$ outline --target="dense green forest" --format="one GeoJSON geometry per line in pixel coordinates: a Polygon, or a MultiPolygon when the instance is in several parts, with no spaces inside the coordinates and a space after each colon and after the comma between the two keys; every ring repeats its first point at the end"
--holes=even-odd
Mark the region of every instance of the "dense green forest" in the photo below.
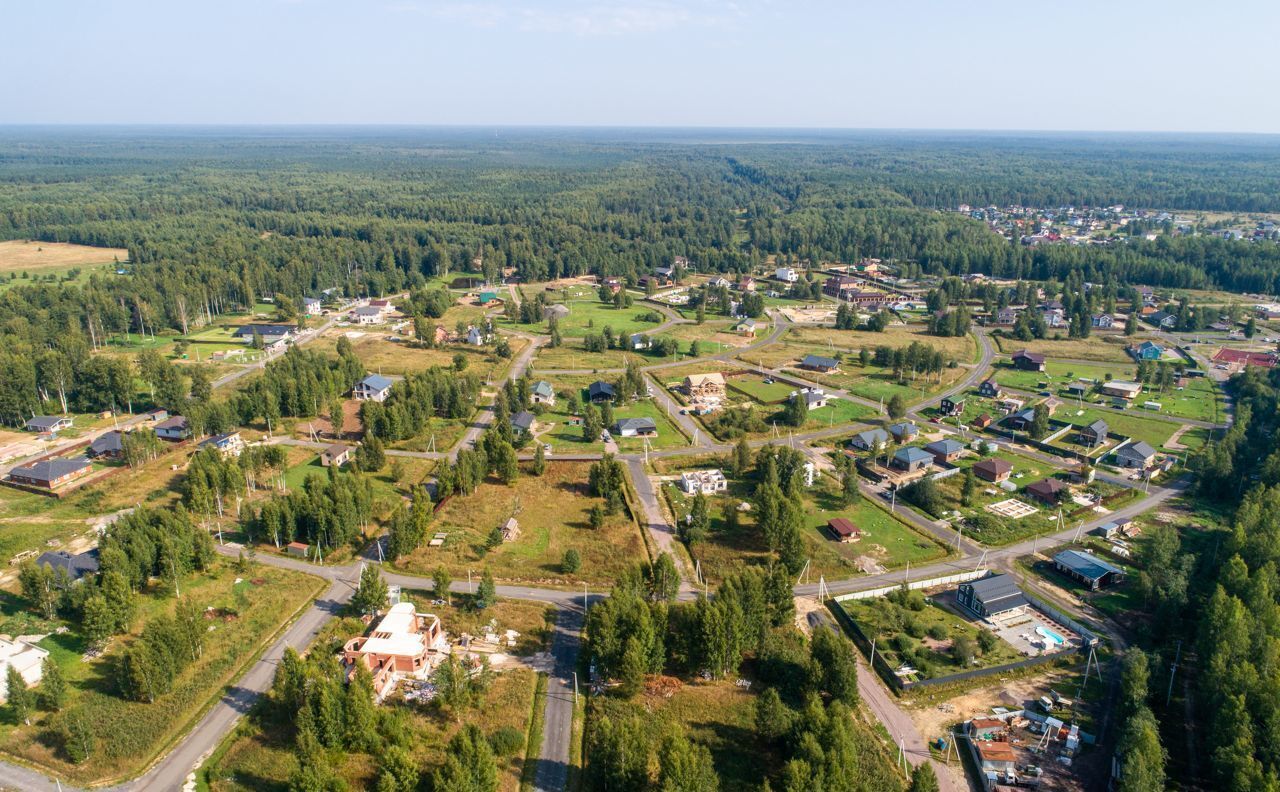
{"type": "Polygon", "coordinates": [[[1111,247],[1023,246],[1006,242],[975,219],[941,210],[959,204],[1125,204],[1165,208],[1243,211],[1280,210],[1280,143],[1265,137],[981,135],[785,132],[361,129],[59,129],[0,129],[0,239],[35,239],[127,248],[130,258],[120,275],[97,272],[73,286],[43,279],[18,279],[0,294],[0,370],[10,375],[0,395],[6,415],[22,415],[55,392],[88,409],[120,402],[119,373],[85,354],[118,334],[193,330],[264,295],[281,293],[296,299],[332,287],[350,294],[391,294],[472,267],[478,256],[490,277],[508,266],[530,280],[591,272],[633,279],[683,254],[704,270],[744,272],[773,255],[819,262],[871,256],[913,261],[926,274],[981,272],[1013,277],[1181,287],[1221,287],[1241,291],[1280,292],[1280,246],[1193,236],[1166,236],[1111,247]]]}

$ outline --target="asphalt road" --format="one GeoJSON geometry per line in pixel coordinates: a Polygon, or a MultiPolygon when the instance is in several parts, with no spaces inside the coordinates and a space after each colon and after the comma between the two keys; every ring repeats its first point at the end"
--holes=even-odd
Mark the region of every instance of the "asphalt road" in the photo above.
{"type": "MultiPolygon", "coordinates": [[[[304,561],[272,555],[258,555],[258,562],[312,573],[331,582],[327,592],[305,611],[177,744],[173,750],[138,779],[114,788],[122,790],[177,789],[271,683],[278,660],[287,645],[303,650],[351,596],[362,564],[377,558],[372,544],[361,561],[342,566],[318,566],[304,561]]],[[[505,585],[497,587],[499,597],[547,602],[559,608],[552,644],[553,670],[548,685],[544,732],[535,778],[538,790],[562,790],[568,774],[573,715],[573,672],[576,668],[586,593],[505,585]]],[[[825,582],[831,594],[868,589],[972,569],[982,562],[988,567],[1007,564],[1012,558],[1072,541],[1076,534],[1109,520],[1132,516],[1157,507],[1186,488],[1184,481],[1165,487],[1152,487],[1148,496],[1091,523],[1003,548],[986,550],[965,540],[959,558],[906,571],[825,582]]],[[[913,763],[927,756],[927,748],[911,726],[909,719],[868,674],[859,674],[859,686],[872,711],[905,746],[913,763]]],[[[642,454],[621,456],[629,471],[642,507],[647,529],[660,550],[673,552],[676,535],[663,514],[660,501],[645,471],[642,454]]],[[[964,379],[946,391],[910,407],[909,415],[974,385],[987,375],[995,352],[984,332],[975,333],[983,354],[964,379]]],[[[0,786],[35,792],[58,788],[46,775],[18,766],[0,762],[0,786]]],[[[492,421],[492,410],[481,409],[463,437],[451,451],[434,453],[390,452],[395,455],[442,458],[473,444],[492,421]]],[[[752,442],[753,446],[800,443],[855,432],[861,425],[848,425],[752,442]]],[[[737,356],[780,339],[792,324],[778,314],[770,336],[749,346],[724,352],[709,359],[740,363],[737,356]]],[[[497,386],[527,371],[538,348],[547,338],[519,333],[533,342],[517,358],[497,386]]],[[[655,452],[650,456],[665,457],[727,451],[730,446],[713,442],[701,432],[698,445],[655,452]]],[[[383,570],[386,581],[406,588],[433,589],[430,579],[383,570]]],[[[910,510],[903,516],[942,539],[953,533],[910,510]]],[[[230,374],[214,383],[223,386],[259,369],[254,367],[230,374]]],[[[796,596],[816,596],[817,584],[796,585],[796,596]]],[[[669,318],[661,327],[689,322],[668,309],[660,308],[669,318]]],[[[843,391],[826,390],[831,395],[867,404],[871,402],[843,391]]],[[[556,459],[596,459],[598,454],[558,455],[556,459]]],[[[692,597],[687,568],[680,598],[692,597]]],[[[774,372],[777,376],[803,385],[808,381],[788,373],[774,372]]],[[[310,340],[337,322],[335,316],[306,340],[310,340]]],[[[452,583],[453,591],[469,591],[466,580],[452,583]]],[[[646,372],[682,364],[678,362],[645,367],[646,372]]],[[[236,556],[238,547],[219,548],[224,554],[236,556]]],[[[949,775],[939,772],[940,782],[949,775]]]]}
{"type": "Polygon", "coordinates": [[[553,669],[547,681],[546,702],[543,718],[543,739],[535,772],[535,788],[541,792],[558,792],[567,788],[571,756],[575,695],[575,680],[584,614],[580,607],[562,607],[558,613],[551,647],[553,669]]]}

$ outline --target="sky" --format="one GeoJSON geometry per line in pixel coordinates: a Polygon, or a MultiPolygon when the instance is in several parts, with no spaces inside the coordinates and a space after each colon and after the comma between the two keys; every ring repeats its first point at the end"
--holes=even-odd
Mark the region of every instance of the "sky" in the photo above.
{"type": "Polygon", "coordinates": [[[1262,0],[1139,0],[1060,3],[936,0],[542,0],[39,0],[5,4],[6,41],[0,56],[0,124],[359,124],[768,127],[1232,132],[1280,133],[1280,60],[1274,43],[1273,4],[1262,0]]]}

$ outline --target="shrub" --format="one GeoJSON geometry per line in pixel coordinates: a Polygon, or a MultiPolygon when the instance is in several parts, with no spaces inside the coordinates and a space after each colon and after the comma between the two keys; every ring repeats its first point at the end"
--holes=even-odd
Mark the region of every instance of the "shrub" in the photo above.
{"type": "Polygon", "coordinates": [[[945,626],[941,624],[934,624],[929,627],[928,631],[928,635],[932,638],[939,641],[944,640],[948,637],[948,632],[945,626]]]}
{"type": "Polygon", "coordinates": [[[992,651],[998,646],[999,638],[992,632],[985,630],[981,630],[978,635],[977,643],[984,654],[992,651]]]}
{"type": "Polygon", "coordinates": [[[918,619],[908,616],[905,622],[905,631],[914,638],[922,638],[925,634],[925,628],[918,619]]]}
{"type": "Polygon", "coordinates": [[[510,726],[506,726],[499,729],[490,736],[489,741],[495,754],[502,757],[509,757],[517,755],[525,746],[525,735],[519,730],[510,726]]]}

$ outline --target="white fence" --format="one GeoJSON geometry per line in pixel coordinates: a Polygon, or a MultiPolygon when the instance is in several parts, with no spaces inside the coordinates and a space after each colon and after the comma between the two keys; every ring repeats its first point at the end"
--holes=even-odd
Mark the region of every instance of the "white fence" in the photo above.
{"type": "MultiPolygon", "coordinates": [[[[963,583],[983,577],[990,571],[986,568],[979,568],[974,570],[922,580],[908,582],[907,587],[913,590],[931,588],[937,586],[955,583],[963,583]]],[[[901,584],[895,584],[874,589],[852,592],[834,597],[835,601],[839,602],[872,598],[884,596],[893,591],[901,588],[901,584]]]]}

